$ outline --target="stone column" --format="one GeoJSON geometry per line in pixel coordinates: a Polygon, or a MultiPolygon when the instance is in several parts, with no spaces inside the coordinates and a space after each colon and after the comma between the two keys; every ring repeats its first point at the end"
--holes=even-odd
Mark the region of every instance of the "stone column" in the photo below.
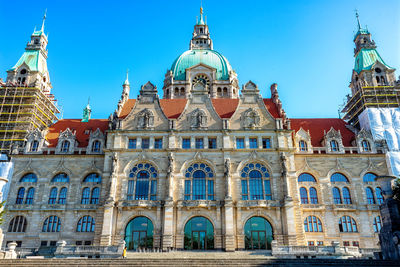
{"type": "Polygon", "coordinates": [[[167,251],[168,249],[173,247],[173,243],[174,225],[174,212],[173,201],[171,200],[165,202],[164,211],[163,233],[163,237],[162,246],[163,251],[167,251]]]}
{"type": "Polygon", "coordinates": [[[108,246],[112,244],[112,236],[113,222],[112,224],[114,213],[114,202],[109,202],[104,205],[103,221],[101,234],[100,239],[100,245],[103,246],[108,246]]]}
{"type": "Polygon", "coordinates": [[[225,211],[225,243],[225,251],[235,251],[235,247],[234,226],[234,220],[233,209],[234,209],[232,200],[225,200],[225,207],[224,205],[225,211]]]}

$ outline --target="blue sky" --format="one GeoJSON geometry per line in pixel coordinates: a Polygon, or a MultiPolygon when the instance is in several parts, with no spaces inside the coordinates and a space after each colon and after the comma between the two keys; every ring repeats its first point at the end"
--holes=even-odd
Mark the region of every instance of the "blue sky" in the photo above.
{"type": "MultiPolygon", "coordinates": [[[[0,0],[0,24],[3,36],[0,45],[0,77],[6,79],[6,70],[12,67],[21,56],[35,26],[40,27],[44,9],[48,10],[45,32],[49,33],[48,62],[53,91],[63,109],[63,118],[80,118],[89,96],[92,108],[92,118],[106,118],[115,109],[122,90],[126,69],[130,69],[131,98],[136,98],[141,85],[151,80],[161,93],[164,75],[176,57],[188,49],[194,23],[199,11],[200,1],[177,0],[161,1],[18,1],[0,0]]],[[[214,44],[214,49],[220,52],[228,59],[238,75],[240,86],[250,80],[257,83],[264,97],[270,97],[269,87],[274,82],[278,83],[278,89],[285,110],[291,118],[337,117],[339,105],[350,91],[348,87],[354,62],[353,55],[353,36],[357,26],[353,10],[358,8],[362,25],[367,25],[378,46],[378,51],[389,66],[399,69],[400,63],[400,0],[378,1],[374,0],[298,1],[221,1],[203,0],[203,6],[214,44]]]]}

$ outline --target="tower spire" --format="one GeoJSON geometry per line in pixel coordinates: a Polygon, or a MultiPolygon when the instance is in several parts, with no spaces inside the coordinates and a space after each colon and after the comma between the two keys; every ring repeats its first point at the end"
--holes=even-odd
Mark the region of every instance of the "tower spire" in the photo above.
{"type": "Polygon", "coordinates": [[[198,25],[204,25],[205,23],[204,24],[203,14],[203,10],[202,5],[201,3],[200,10],[200,20],[198,21],[198,25]]]}
{"type": "Polygon", "coordinates": [[[46,17],[47,12],[47,8],[46,8],[43,18],[42,24],[41,31],[44,32],[44,28],[46,17]]]}
{"type": "Polygon", "coordinates": [[[355,11],[355,15],[357,20],[358,26],[358,30],[362,29],[361,28],[361,26],[359,18],[358,10],[356,8],[355,11]]]}
{"type": "Polygon", "coordinates": [[[128,80],[129,69],[127,69],[126,74],[126,79],[124,83],[124,85],[129,85],[129,78],[128,80]]]}

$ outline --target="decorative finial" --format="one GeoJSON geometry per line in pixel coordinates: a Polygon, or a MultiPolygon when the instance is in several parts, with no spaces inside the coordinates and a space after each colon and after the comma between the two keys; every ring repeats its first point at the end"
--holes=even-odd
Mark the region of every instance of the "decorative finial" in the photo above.
{"type": "Polygon", "coordinates": [[[44,32],[44,28],[46,17],[47,11],[47,7],[46,9],[43,17],[42,28],[41,26],[41,31],[44,32]]]}
{"type": "Polygon", "coordinates": [[[124,85],[129,85],[129,78],[128,80],[129,69],[127,69],[126,74],[126,79],[124,83],[124,85]]]}
{"type": "Polygon", "coordinates": [[[89,102],[90,104],[90,96],[88,99],[88,103],[86,107],[83,110],[83,117],[81,121],[84,122],[88,122],[90,120],[91,114],[91,108],[89,102]]]}
{"type": "Polygon", "coordinates": [[[204,24],[203,13],[202,3],[201,2],[200,11],[200,20],[198,22],[199,25],[203,25],[204,24]]]}
{"type": "Polygon", "coordinates": [[[362,29],[361,28],[361,26],[359,18],[358,10],[356,9],[355,8],[355,13],[358,25],[358,30],[362,29]]]}

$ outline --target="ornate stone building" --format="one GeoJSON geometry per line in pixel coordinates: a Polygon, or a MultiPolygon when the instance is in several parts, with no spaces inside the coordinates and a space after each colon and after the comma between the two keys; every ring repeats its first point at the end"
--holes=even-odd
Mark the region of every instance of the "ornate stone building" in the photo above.
{"type": "Polygon", "coordinates": [[[149,82],[142,86],[137,100],[129,98],[130,85],[127,77],[123,85],[123,92],[116,111],[108,119],[60,120],[44,131],[32,131],[27,135],[25,147],[12,155],[14,171],[3,229],[5,234],[4,243],[16,241],[24,247],[52,246],[59,240],[78,245],[116,245],[125,240],[129,250],[145,247],[187,249],[222,249],[228,251],[248,249],[270,249],[272,240],[276,240],[279,245],[330,245],[333,240],[344,246],[377,247],[381,221],[378,209],[383,197],[374,177],[388,174],[384,147],[377,147],[369,131],[355,128],[340,119],[289,119],[282,107],[276,83],[270,86],[271,98],[262,98],[258,86],[249,80],[240,90],[236,74],[226,58],[214,50],[209,30],[201,15],[195,26],[189,49],[176,59],[165,76],[162,100],[158,95],[157,87],[149,82]]]}

